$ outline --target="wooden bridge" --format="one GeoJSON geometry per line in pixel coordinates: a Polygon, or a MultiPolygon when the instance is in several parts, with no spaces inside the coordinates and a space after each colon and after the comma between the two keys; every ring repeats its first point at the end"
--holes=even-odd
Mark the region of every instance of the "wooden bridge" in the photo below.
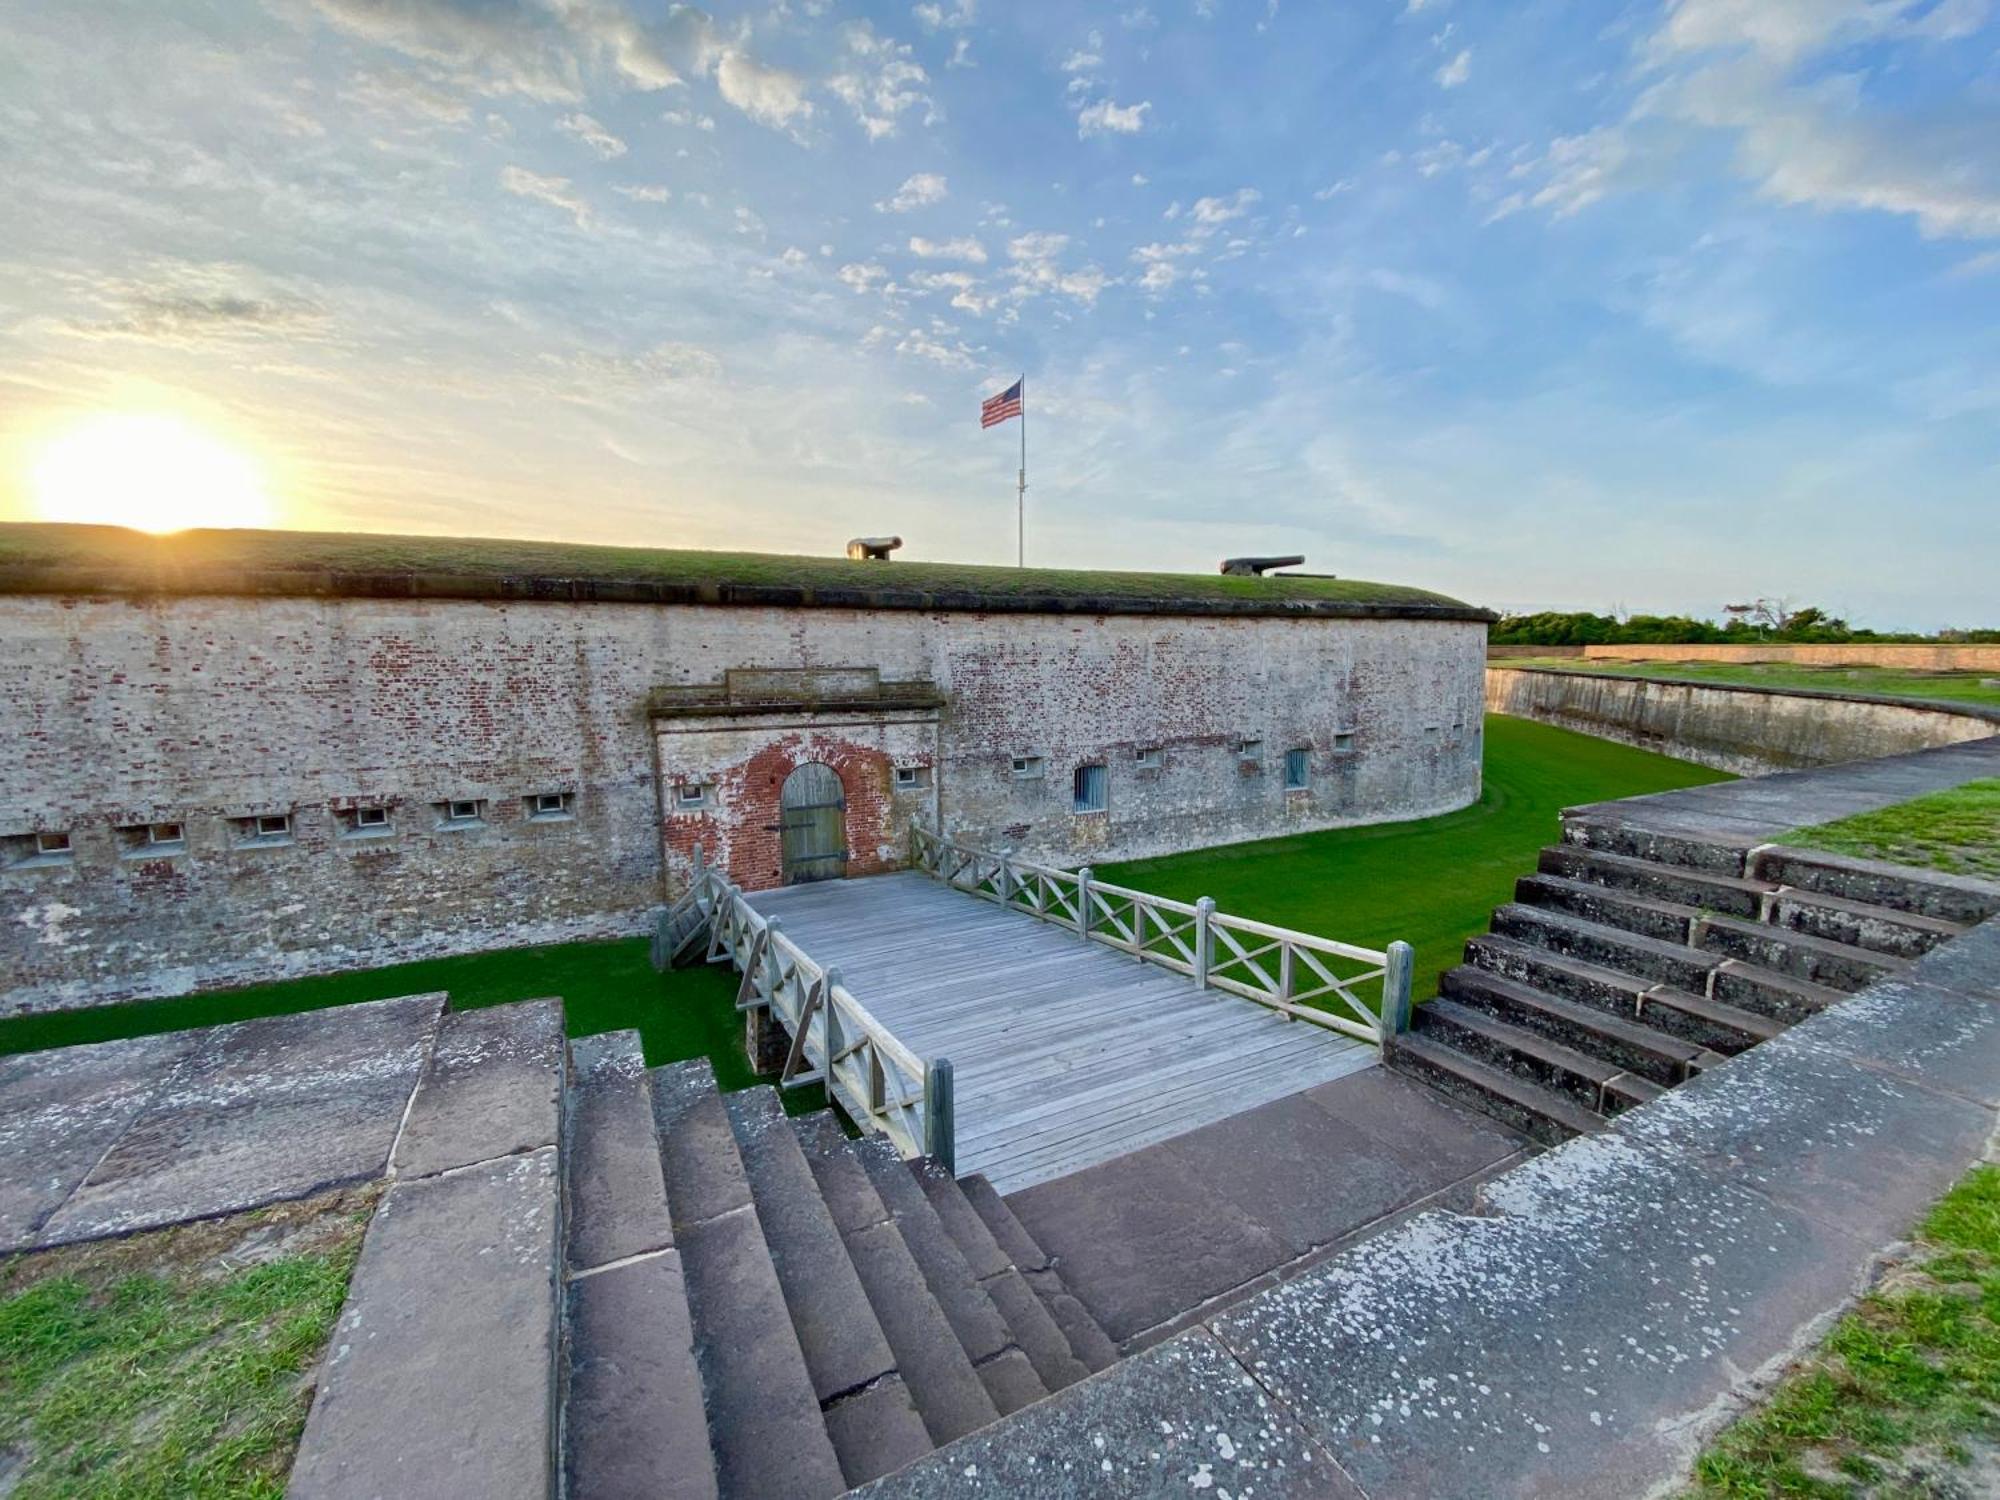
{"type": "Polygon", "coordinates": [[[1374,1064],[1381,1030],[1407,1024],[1409,948],[1365,949],[1106,884],[1090,876],[990,855],[920,833],[911,873],[815,883],[747,895],[710,873],[710,957],[740,968],[739,1007],[768,1005],[793,1040],[784,1072],[793,1083],[821,1079],[853,1118],[889,1134],[906,1153],[939,1156],[959,1175],[982,1173],[1003,1193],[1063,1175],[1374,1064]]]}

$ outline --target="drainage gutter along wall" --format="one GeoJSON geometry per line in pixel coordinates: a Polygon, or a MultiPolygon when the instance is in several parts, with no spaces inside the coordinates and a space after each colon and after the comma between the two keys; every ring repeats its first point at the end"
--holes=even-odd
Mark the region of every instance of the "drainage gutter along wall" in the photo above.
{"type": "Polygon", "coordinates": [[[1737,774],[1756,775],[1916,751],[2000,734],[2000,714],[1974,706],[1933,704],[1858,695],[1683,682],[1600,673],[1488,665],[1485,676],[1487,710],[1591,734],[1737,774]]]}

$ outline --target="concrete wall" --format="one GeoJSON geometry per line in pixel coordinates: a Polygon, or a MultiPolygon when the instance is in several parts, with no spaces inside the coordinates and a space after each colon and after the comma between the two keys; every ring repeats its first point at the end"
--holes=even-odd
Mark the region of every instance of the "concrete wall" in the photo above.
{"type": "MultiPolygon", "coordinates": [[[[1876,666],[1921,671],[1943,670],[2000,671],[2000,645],[1903,644],[1753,645],[1692,644],[1688,645],[1591,645],[1581,649],[1587,659],[1672,662],[1773,663],[1831,666],[1876,666]]],[[[1542,654],[1555,654],[1545,647],[1542,654]]]]}
{"type": "Polygon", "coordinates": [[[950,832],[1067,862],[1180,849],[1306,828],[1419,816],[1465,805],[1479,794],[1482,622],[1405,619],[994,615],[965,612],[336,598],[74,597],[0,597],[0,1013],[147,996],[492,947],[638,932],[673,889],[699,829],[745,884],[770,884],[771,864],[769,797],[721,795],[808,757],[842,772],[858,869],[888,863],[929,795],[950,832]],[[729,668],[860,666],[937,685],[943,702],[926,727],[844,716],[702,724],[654,718],[650,690],[721,682],[729,668]],[[663,810],[661,788],[689,775],[717,780],[719,825],[663,810]],[[1103,815],[1072,812],[1072,770],[1093,760],[1109,767],[1111,805],[1103,815]],[[185,825],[183,849],[147,849],[129,830],[160,821],[185,825]],[[920,796],[882,783],[899,763],[929,767],[933,787],[920,796]],[[1309,786],[1283,789],[1284,751],[1309,749],[1309,786]],[[291,816],[289,839],[245,838],[258,814],[291,816]],[[528,799],[546,792],[570,798],[564,816],[531,818],[528,799]],[[480,819],[458,827],[441,811],[455,798],[480,802],[480,819]],[[36,856],[36,833],[68,835],[70,853],[36,856]],[[386,831],[350,827],[361,807],[387,809],[386,831]],[[1014,756],[1042,757],[1039,782],[1014,776],[1014,756]],[[1236,753],[1243,738],[1262,741],[1259,760],[1236,753]]]}
{"type": "Polygon", "coordinates": [[[1778,692],[1761,688],[1697,685],[1597,673],[1493,666],[1485,671],[1487,709],[1592,734],[1738,774],[1751,775],[1885,756],[1992,736],[2000,721],[1976,713],[1837,694],[1778,692]]]}

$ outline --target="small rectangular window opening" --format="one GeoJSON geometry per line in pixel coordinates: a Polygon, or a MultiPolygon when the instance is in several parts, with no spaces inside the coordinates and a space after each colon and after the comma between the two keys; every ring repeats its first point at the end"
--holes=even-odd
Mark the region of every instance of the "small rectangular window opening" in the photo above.
{"type": "Polygon", "coordinates": [[[931,767],[916,765],[894,767],[894,783],[897,788],[903,790],[923,789],[931,784],[931,767]]]}
{"type": "Polygon", "coordinates": [[[41,856],[63,856],[71,854],[73,850],[71,835],[66,831],[42,831],[35,834],[35,853],[41,856]]]}
{"type": "Polygon", "coordinates": [[[573,810],[573,795],[566,792],[545,792],[531,795],[525,799],[528,817],[532,820],[557,820],[569,818],[573,810]]]}
{"type": "Polygon", "coordinates": [[[675,789],[676,805],[682,808],[699,808],[707,805],[707,786],[699,782],[684,782],[677,785],[675,789]]]}
{"type": "Polygon", "coordinates": [[[1157,769],[1161,764],[1161,749],[1156,746],[1141,746],[1134,749],[1134,764],[1136,769],[1157,769]]]}
{"type": "Polygon", "coordinates": [[[147,825],[145,831],[145,841],[151,845],[179,845],[185,842],[185,834],[184,825],[179,822],[163,822],[147,825]]]}
{"type": "Polygon", "coordinates": [[[271,813],[236,819],[240,844],[247,847],[269,846],[290,843],[292,839],[292,816],[288,813],[271,813]]]}
{"type": "Polygon", "coordinates": [[[1108,768],[1102,764],[1092,764],[1077,767],[1074,779],[1074,812],[1079,813],[1096,813],[1106,811],[1108,806],[1108,768]]]}
{"type": "Polygon", "coordinates": [[[439,810],[442,815],[442,825],[446,827],[463,828],[476,826],[484,822],[484,803],[478,799],[452,799],[440,805],[439,810]]]}
{"type": "Polygon", "coordinates": [[[1310,752],[1305,748],[1295,748],[1286,751],[1283,786],[1286,791],[1304,790],[1309,786],[1310,752]]]}
{"type": "Polygon", "coordinates": [[[1019,779],[1040,779],[1044,773],[1044,761],[1042,756],[1013,756],[1012,763],[1012,774],[1019,779]]]}
{"type": "Polygon", "coordinates": [[[129,857],[150,857],[176,854],[185,850],[185,829],[182,823],[175,821],[165,821],[119,827],[118,833],[125,854],[129,857]]]}
{"type": "Polygon", "coordinates": [[[1336,754],[1347,754],[1352,753],[1354,746],[1354,736],[1352,732],[1338,732],[1333,737],[1333,749],[1336,754]]]}
{"type": "Polygon", "coordinates": [[[1263,742],[1259,739],[1242,739],[1237,742],[1236,751],[1239,758],[1246,761],[1260,761],[1263,754],[1263,742]]]}

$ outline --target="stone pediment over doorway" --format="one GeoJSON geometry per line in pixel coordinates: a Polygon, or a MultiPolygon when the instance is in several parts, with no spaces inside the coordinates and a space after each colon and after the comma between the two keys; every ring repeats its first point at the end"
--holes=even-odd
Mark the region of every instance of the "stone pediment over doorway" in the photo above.
{"type": "Polygon", "coordinates": [[[726,669],[720,682],[657,687],[649,694],[648,711],[653,718],[708,718],[793,713],[878,715],[883,712],[942,708],[945,699],[935,683],[927,679],[883,680],[877,667],[801,667],[743,667],[726,669]]]}

